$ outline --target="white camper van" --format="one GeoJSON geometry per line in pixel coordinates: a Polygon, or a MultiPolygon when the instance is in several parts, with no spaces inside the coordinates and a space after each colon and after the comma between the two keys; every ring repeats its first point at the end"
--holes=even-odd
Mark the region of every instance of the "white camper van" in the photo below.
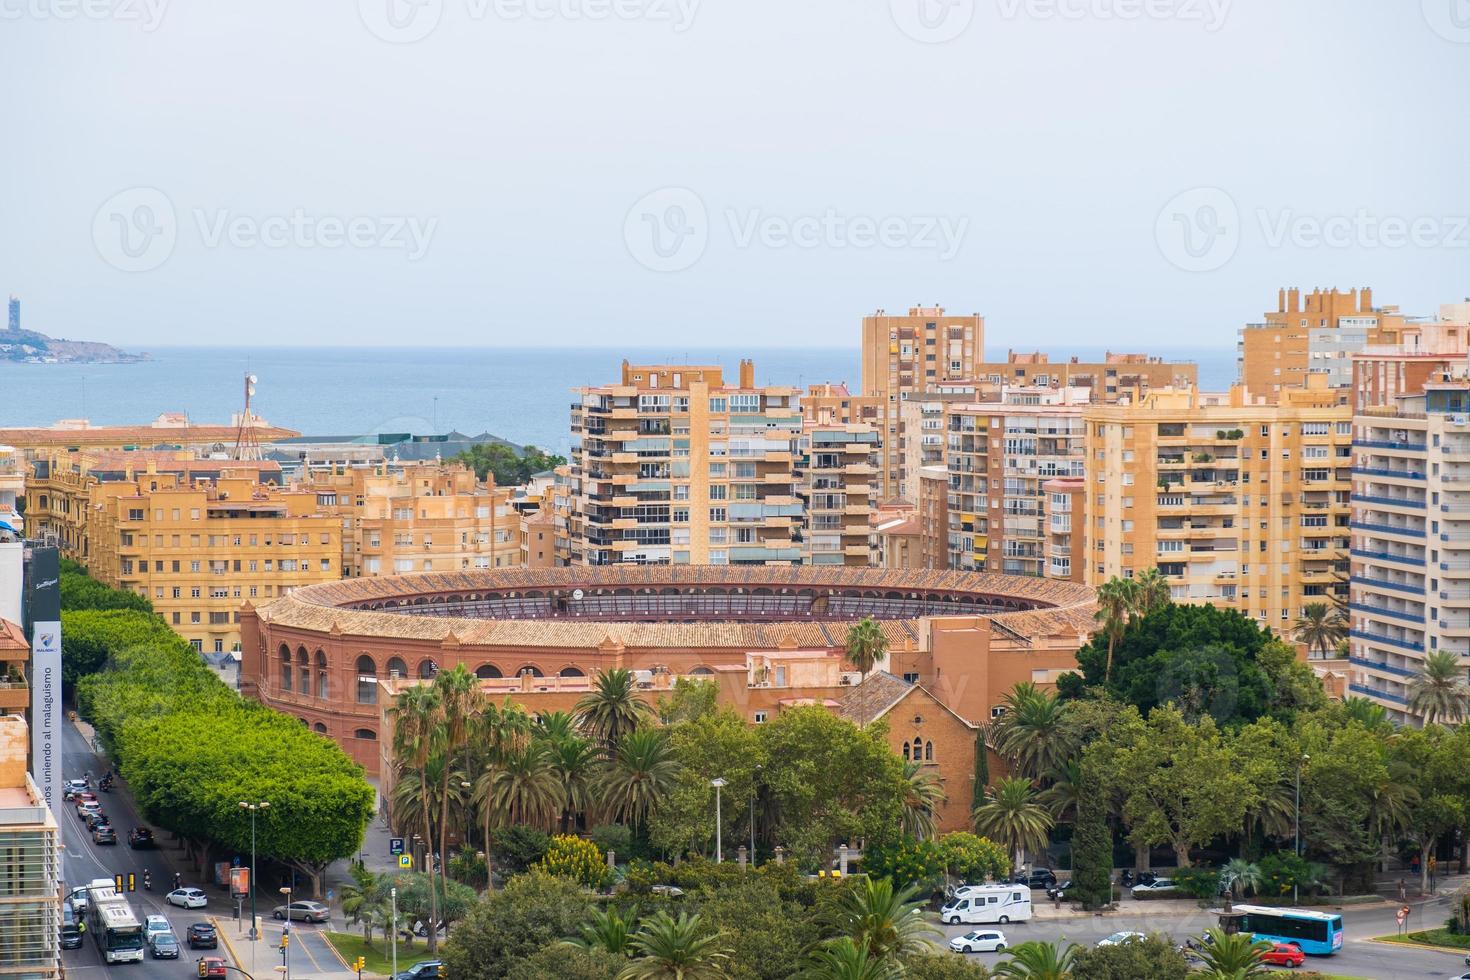
{"type": "Polygon", "coordinates": [[[1024,922],[1032,918],[1032,905],[1030,891],[1026,886],[1010,885],[995,885],[968,888],[963,895],[945,904],[940,911],[941,921],[946,924],[974,924],[1024,922]]]}

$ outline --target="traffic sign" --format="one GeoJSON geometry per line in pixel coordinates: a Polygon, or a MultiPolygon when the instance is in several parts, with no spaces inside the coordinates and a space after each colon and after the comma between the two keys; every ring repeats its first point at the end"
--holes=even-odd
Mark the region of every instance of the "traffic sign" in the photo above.
{"type": "Polygon", "coordinates": [[[398,858],[398,864],[400,868],[409,869],[412,867],[412,859],[411,855],[405,854],[401,854],[398,858]]]}
{"type": "Polygon", "coordinates": [[[390,838],[390,853],[395,856],[403,854],[405,850],[404,842],[404,838],[390,838]]]}

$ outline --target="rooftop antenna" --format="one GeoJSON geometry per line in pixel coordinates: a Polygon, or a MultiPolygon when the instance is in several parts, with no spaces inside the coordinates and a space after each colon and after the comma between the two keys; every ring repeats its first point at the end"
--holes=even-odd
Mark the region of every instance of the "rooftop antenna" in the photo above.
{"type": "Polygon", "coordinates": [[[234,457],[238,461],[257,461],[261,459],[261,449],[256,431],[256,421],[252,413],[251,400],[255,392],[255,386],[258,380],[255,375],[247,373],[244,377],[244,407],[239,419],[234,457]]]}

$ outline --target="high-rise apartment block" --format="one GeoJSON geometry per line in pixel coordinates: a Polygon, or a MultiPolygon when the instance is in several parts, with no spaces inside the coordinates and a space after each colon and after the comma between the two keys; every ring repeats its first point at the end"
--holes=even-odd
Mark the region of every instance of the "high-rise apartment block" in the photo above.
{"type": "Polygon", "coordinates": [[[624,362],[620,384],[580,389],[571,411],[572,443],[570,465],[563,479],[570,492],[566,514],[569,558],[580,563],[798,564],[802,559],[802,506],[796,495],[796,460],[802,425],[797,388],[758,386],[754,383],[754,364],[742,361],[737,385],[727,385],[719,366],[639,366],[624,362]]]}
{"type": "Polygon", "coordinates": [[[1021,353],[1010,351],[1005,362],[987,362],[976,365],[975,380],[991,386],[1053,388],[1085,388],[1088,394],[1087,400],[1093,403],[1114,404],[1122,400],[1136,401],[1150,390],[1163,387],[1192,388],[1198,385],[1198,367],[1191,362],[1169,362],[1160,357],[1139,353],[1106,353],[1101,362],[1085,362],[1074,356],[1062,361],[1054,361],[1044,352],[1021,353]]]}
{"type": "Polygon", "coordinates": [[[1429,651],[1454,652],[1462,669],[1470,669],[1470,384],[1461,365],[1455,376],[1426,381],[1420,394],[1400,396],[1395,405],[1372,407],[1354,416],[1351,578],[1350,693],[1370,698],[1385,707],[1396,722],[1424,722],[1409,710],[1409,688],[1429,651]]]}
{"type": "Polygon", "coordinates": [[[1304,297],[1297,288],[1279,290],[1277,311],[1265,313],[1264,322],[1246,324],[1237,343],[1240,381],[1251,395],[1273,401],[1283,388],[1306,386],[1309,374],[1324,374],[1329,388],[1345,388],[1352,383],[1352,355],[1371,345],[1397,345],[1416,330],[1416,323],[1394,307],[1374,308],[1371,288],[1347,291],[1315,289],[1304,297]]]}
{"type": "Polygon", "coordinates": [[[60,831],[55,818],[28,771],[30,759],[28,726],[21,714],[0,715],[0,854],[4,855],[3,871],[5,887],[0,904],[0,977],[52,980],[62,976],[60,948],[61,908],[61,874],[60,831]]]}
{"type": "Polygon", "coordinates": [[[1344,596],[1348,571],[1351,417],[1319,374],[1307,389],[1285,390],[1274,404],[1250,400],[1238,385],[1227,395],[1159,391],[1133,406],[1094,406],[1086,409],[1086,518],[1087,584],[1096,585],[1115,576],[1132,577],[1156,565],[1169,580],[1175,601],[1200,601],[1233,608],[1276,630],[1289,630],[1306,604],[1344,596]]]}
{"type": "Polygon", "coordinates": [[[883,455],[880,489],[884,500],[899,496],[900,464],[906,444],[900,426],[900,405],[906,396],[948,383],[973,380],[976,366],[984,357],[984,318],[977,314],[962,316],[947,315],[942,307],[912,307],[906,315],[889,315],[882,309],[862,320],[861,362],[862,394],[877,398],[882,406],[883,455]]]}
{"type": "Polygon", "coordinates": [[[800,442],[797,493],[803,512],[802,563],[817,565],[867,565],[875,563],[870,517],[874,512],[881,435],[876,427],[864,424],[817,424],[804,427],[800,442]]]}

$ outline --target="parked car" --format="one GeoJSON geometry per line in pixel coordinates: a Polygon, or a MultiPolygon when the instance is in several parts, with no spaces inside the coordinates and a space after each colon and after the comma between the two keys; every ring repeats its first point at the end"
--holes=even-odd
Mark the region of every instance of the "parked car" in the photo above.
{"type": "Polygon", "coordinates": [[[1300,967],[1305,961],[1305,954],[1295,943],[1274,943],[1271,949],[1263,953],[1261,958],[1264,963],[1277,966],[1300,967]]]}
{"type": "Polygon", "coordinates": [[[114,829],[108,823],[102,823],[93,827],[92,834],[94,844],[99,845],[116,845],[118,842],[118,837],[114,829]]]}
{"type": "Polygon", "coordinates": [[[1006,949],[1008,944],[1003,932],[996,930],[976,930],[954,938],[949,942],[950,950],[961,953],[982,952],[996,952],[1006,949]]]}
{"type": "Polygon", "coordinates": [[[152,935],[148,939],[148,944],[151,955],[154,959],[178,959],[180,955],[180,946],[177,939],[172,932],[165,932],[152,935]]]}
{"type": "Polygon", "coordinates": [[[197,922],[190,925],[187,931],[187,941],[190,949],[207,948],[218,948],[218,936],[214,926],[206,922],[197,922]]]}
{"type": "Polygon", "coordinates": [[[215,956],[200,957],[197,963],[197,976],[201,978],[226,977],[228,972],[226,964],[223,958],[215,956]]]}
{"type": "Polygon", "coordinates": [[[64,799],[70,801],[78,794],[85,792],[89,790],[89,785],[85,779],[68,779],[64,785],[64,799]]]}
{"type": "Polygon", "coordinates": [[[89,813],[84,817],[84,821],[89,831],[95,829],[98,825],[110,823],[109,819],[101,809],[89,813]]]}
{"type": "Polygon", "coordinates": [[[138,827],[128,832],[128,846],[134,849],[145,849],[154,847],[156,842],[152,831],[144,827],[138,827]]]}
{"type": "Polygon", "coordinates": [[[204,908],[207,904],[207,896],[200,888],[185,887],[173,890],[167,894],[166,899],[169,904],[188,909],[204,908]]]}
{"type": "Polygon", "coordinates": [[[84,917],[90,905],[90,893],[89,886],[84,885],[73,888],[68,895],[67,898],[79,918],[84,917]]]}
{"type": "Polygon", "coordinates": [[[273,911],[273,917],[280,920],[290,919],[296,921],[301,921],[323,923],[328,921],[330,913],[328,907],[320,903],[312,901],[297,901],[288,905],[277,906],[273,911]]]}
{"type": "Polygon", "coordinates": [[[1055,874],[1052,870],[1043,868],[1034,868],[1029,872],[1017,872],[1012,879],[1012,884],[1021,884],[1033,888],[1045,888],[1055,885],[1057,879],[1055,874]]]}
{"type": "Polygon", "coordinates": [[[163,915],[157,914],[150,914],[145,917],[144,928],[145,939],[149,939],[154,935],[161,933],[173,933],[171,922],[163,915]]]}
{"type": "Polygon", "coordinates": [[[1102,947],[1120,945],[1130,940],[1140,940],[1148,938],[1144,933],[1133,931],[1118,931],[1098,941],[1096,945],[1102,947]]]}
{"type": "Polygon", "coordinates": [[[84,819],[91,813],[100,811],[101,803],[94,799],[89,800],[82,800],[76,804],[76,813],[79,819],[84,819]]]}
{"type": "Polygon", "coordinates": [[[405,970],[398,973],[393,980],[433,980],[438,977],[442,962],[438,960],[425,960],[417,963],[405,970]]]}
{"type": "Polygon", "coordinates": [[[1132,889],[1134,894],[1143,893],[1159,893],[1177,891],[1177,884],[1170,878],[1156,878],[1150,882],[1135,884],[1132,889]]]}
{"type": "Polygon", "coordinates": [[[83,941],[83,933],[81,927],[80,918],[71,902],[63,902],[62,913],[62,921],[60,929],[60,946],[64,949],[72,949],[79,948],[83,941]]]}

